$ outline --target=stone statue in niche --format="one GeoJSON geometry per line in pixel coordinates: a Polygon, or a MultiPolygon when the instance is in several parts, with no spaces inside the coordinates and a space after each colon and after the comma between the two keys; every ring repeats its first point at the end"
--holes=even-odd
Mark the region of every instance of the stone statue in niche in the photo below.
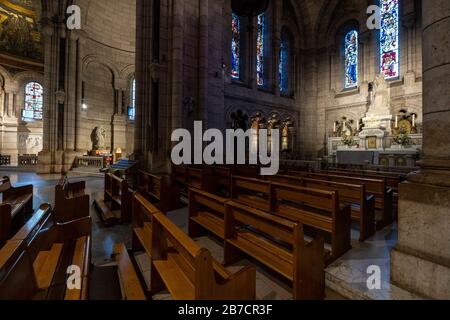
{"type": "Polygon", "coordinates": [[[106,134],[106,130],[102,127],[96,127],[93,131],[91,135],[92,145],[93,143],[93,149],[94,151],[103,149],[105,148],[106,134]]]}

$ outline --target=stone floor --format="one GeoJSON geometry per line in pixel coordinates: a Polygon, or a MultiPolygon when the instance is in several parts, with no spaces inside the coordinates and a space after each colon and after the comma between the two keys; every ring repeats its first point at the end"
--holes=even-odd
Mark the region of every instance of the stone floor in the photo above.
{"type": "MultiPolygon", "coordinates": [[[[352,244],[353,248],[349,253],[334,263],[326,270],[327,292],[327,299],[413,299],[418,298],[390,284],[390,263],[389,252],[397,240],[396,225],[380,231],[374,238],[362,243],[358,243],[358,231],[352,231],[352,244]],[[367,268],[374,265],[379,266],[381,273],[381,290],[368,290],[366,283],[368,277],[367,268]]],[[[93,263],[97,266],[106,266],[111,265],[111,253],[115,243],[122,242],[131,248],[131,227],[127,225],[105,227],[100,221],[93,207],[91,207],[91,215],[93,219],[93,239],[92,253],[93,263]]],[[[60,177],[59,175],[38,175],[34,173],[0,172],[1,175],[8,175],[14,185],[33,184],[35,194],[33,206],[37,209],[41,203],[48,202],[54,204],[54,188],[60,177]]],[[[257,267],[257,298],[265,300],[281,300],[292,299],[288,284],[283,283],[275,276],[264,269],[257,267]]],[[[72,176],[69,181],[86,181],[86,192],[91,195],[91,199],[102,194],[103,184],[103,179],[95,177],[72,176]]],[[[210,250],[212,254],[217,260],[222,261],[223,250],[220,244],[211,238],[204,237],[195,240],[200,244],[210,250]]],[[[187,231],[187,208],[168,213],[169,218],[183,230],[187,231]]],[[[136,259],[147,283],[150,279],[150,261],[144,253],[136,253],[136,259]]],[[[249,264],[248,261],[243,261],[237,265],[230,268],[234,270],[249,264]]],[[[157,299],[170,299],[169,295],[163,294],[153,297],[157,299]]]]}

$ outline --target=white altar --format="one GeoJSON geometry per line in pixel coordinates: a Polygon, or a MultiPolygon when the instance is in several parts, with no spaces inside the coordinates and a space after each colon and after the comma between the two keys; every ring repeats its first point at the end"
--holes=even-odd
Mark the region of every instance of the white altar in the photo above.
{"type": "Polygon", "coordinates": [[[364,118],[356,122],[356,129],[352,125],[355,121],[343,117],[342,123],[334,122],[333,136],[328,138],[328,160],[334,163],[353,165],[362,165],[367,164],[394,167],[398,166],[415,167],[422,147],[422,134],[416,132],[415,114],[408,114],[405,110],[402,115],[392,116],[389,104],[389,91],[387,83],[383,76],[377,76],[373,84],[373,89],[370,94],[369,101],[369,106],[364,118]]]}

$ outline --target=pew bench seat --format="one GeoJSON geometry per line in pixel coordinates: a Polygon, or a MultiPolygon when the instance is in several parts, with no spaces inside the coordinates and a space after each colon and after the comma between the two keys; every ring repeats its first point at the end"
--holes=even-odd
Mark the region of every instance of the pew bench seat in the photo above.
{"type": "Polygon", "coordinates": [[[305,241],[303,225],[288,220],[245,205],[238,202],[231,201],[226,204],[225,223],[225,237],[224,258],[226,266],[236,263],[246,256],[254,259],[292,283],[294,299],[322,299],[324,295],[324,285],[325,281],[324,268],[324,241],[321,236],[317,237],[310,242],[305,241]]]}
{"type": "Polygon", "coordinates": [[[257,260],[271,269],[277,271],[288,280],[293,281],[294,269],[293,260],[293,254],[279,246],[275,245],[261,236],[259,236],[252,232],[245,230],[246,231],[241,231],[235,239],[228,239],[226,244],[231,245],[244,252],[248,255],[257,260]]]}
{"type": "Polygon", "coordinates": [[[62,244],[54,244],[50,251],[40,251],[36,259],[33,264],[33,268],[35,272],[38,288],[41,290],[47,290],[51,285],[53,278],[53,276],[56,271],[58,264],[64,245],[62,244]]]}
{"type": "Polygon", "coordinates": [[[6,204],[11,206],[11,215],[13,218],[23,210],[26,205],[29,201],[32,201],[33,195],[34,194],[24,194],[22,195],[10,197],[6,199],[3,200],[3,204],[6,204]]]}
{"type": "Polygon", "coordinates": [[[154,214],[152,241],[153,248],[151,286],[152,292],[159,292],[163,287],[167,289],[175,300],[233,300],[240,299],[247,300],[255,298],[256,282],[256,270],[252,267],[245,267],[238,272],[232,273],[215,260],[207,249],[201,247],[161,213],[154,214]]]}
{"type": "Polygon", "coordinates": [[[133,264],[125,246],[123,243],[120,243],[115,245],[113,252],[117,263],[117,271],[121,289],[122,295],[122,300],[138,301],[147,300],[146,294],[133,264]]]}
{"type": "Polygon", "coordinates": [[[134,235],[149,257],[151,257],[152,247],[152,227],[150,222],[145,222],[142,227],[137,227],[133,229],[134,235]]]}
{"type": "Polygon", "coordinates": [[[199,211],[195,217],[191,217],[192,222],[193,221],[207,230],[208,230],[217,236],[221,239],[224,239],[224,220],[215,215],[209,212],[205,211],[199,211]]]}

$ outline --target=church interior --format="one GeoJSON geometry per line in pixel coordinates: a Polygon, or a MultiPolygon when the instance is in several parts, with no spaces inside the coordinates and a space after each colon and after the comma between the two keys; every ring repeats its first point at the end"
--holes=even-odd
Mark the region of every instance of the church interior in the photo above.
{"type": "Polygon", "coordinates": [[[450,0],[0,0],[0,176],[0,300],[450,300],[450,59],[450,0]],[[268,155],[279,162],[277,175],[264,175],[262,158],[254,163],[247,154],[242,164],[235,153],[224,162],[215,149],[213,163],[200,159],[206,140],[189,152],[183,150],[184,163],[174,162],[174,133],[180,128],[198,138],[194,124],[201,122],[205,131],[248,133],[243,150],[269,149],[268,155]]]}

